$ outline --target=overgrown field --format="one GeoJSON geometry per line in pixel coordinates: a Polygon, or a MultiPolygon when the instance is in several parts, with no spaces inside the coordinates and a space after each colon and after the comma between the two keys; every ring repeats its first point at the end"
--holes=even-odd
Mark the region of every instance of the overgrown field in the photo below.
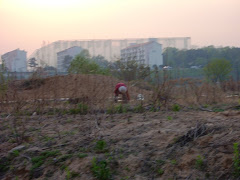
{"type": "Polygon", "coordinates": [[[221,85],[210,84],[194,80],[186,79],[179,81],[166,81],[153,85],[142,82],[128,82],[131,100],[128,104],[114,103],[113,98],[114,87],[118,80],[110,77],[90,75],[72,75],[61,77],[55,77],[43,79],[33,79],[22,81],[17,81],[9,83],[6,88],[1,90],[0,113],[0,179],[59,179],[106,180],[110,179],[123,180],[139,180],[158,179],[169,180],[173,179],[184,180],[208,179],[231,180],[238,179],[240,175],[240,157],[239,153],[240,125],[240,107],[238,86],[231,81],[221,85]]]}

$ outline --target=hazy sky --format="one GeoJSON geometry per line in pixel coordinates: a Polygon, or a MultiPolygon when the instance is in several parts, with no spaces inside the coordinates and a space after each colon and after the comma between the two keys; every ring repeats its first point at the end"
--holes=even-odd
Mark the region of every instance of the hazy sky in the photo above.
{"type": "Polygon", "coordinates": [[[205,46],[211,45],[234,46],[240,47],[240,0],[0,0],[0,54],[19,48],[28,51],[28,55],[36,49],[41,47],[43,41],[52,42],[59,40],[90,39],[123,38],[173,37],[192,37],[192,45],[205,46]]]}

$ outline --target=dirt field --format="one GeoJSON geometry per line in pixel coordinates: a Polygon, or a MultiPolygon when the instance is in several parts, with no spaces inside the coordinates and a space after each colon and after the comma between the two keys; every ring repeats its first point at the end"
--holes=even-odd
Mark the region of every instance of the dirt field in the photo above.
{"type": "Polygon", "coordinates": [[[95,180],[157,180],[208,180],[230,180],[239,179],[240,171],[240,160],[234,160],[234,156],[240,151],[236,143],[240,143],[240,117],[239,94],[236,90],[225,91],[218,85],[205,83],[201,84],[192,80],[177,82],[169,81],[156,88],[146,83],[136,82],[127,83],[131,99],[129,104],[117,104],[113,102],[113,92],[116,84],[121,81],[109,76],[83,75],[70,75],[66,76],[59,76],[42,79],[31,79],[23,81],[15,81],[10,83],[6,92],[0,94],[0,179],[8,180],[17,179],[63,180],[68,179],[95,180]],[[143,101],[136,100],[139,93],[145,97],[143,101]]]}
{"type": "Polygon", "coordinates": [[[213,179],[225,180],[230,179],[238,179],[233,174],[233,144],[240,141],[240,111],[211,112],[182,110],[179,112],[164,112],[130,113],[107,115],[102,114],[88,115],[38,116],[37,115],[18,117],[10,116],[1,118],[0,129],[0,157],[1,170],[0,179],[30,179],[30,178],[59,180],[70,179],[92,180],[99,179],[100,175],[93,170],[94,158],[96,158],[96,162],[109,179],[124,180],[142,180],[157,179],[167,180],[176,179],[180,180],[213,179]],[[101,167],[101,162],[106,165],[101,167]],[[15,146],[19,148],[14,151],[15,146]]]}

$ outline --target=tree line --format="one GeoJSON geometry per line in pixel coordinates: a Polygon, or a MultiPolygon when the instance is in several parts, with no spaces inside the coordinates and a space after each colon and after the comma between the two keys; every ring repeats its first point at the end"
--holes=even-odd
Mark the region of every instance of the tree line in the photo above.
{"type": "MultiPolygon", "coordinates": [[[[230,76],[239,81],[240,73],[240,48],[231,47],[217,48],[211,46],[203,48],[186,50],[179,50],[175,48],[166,48],[163,53],[163,59],[164,65],[159,67],[155,66],[154,67],[150,67],[146,65],[140,64],[135,61],[129,61],[124,63],[119,60],[112,62],[107,61],[104,57],[100,55],[96,56],[91,56],[88,50],[83,50],[79,55],[74,58],[66,56],[64,60],[63,67],[69,73],[94,74],[111,75],[121,79],[129,81],[138,79],[142,79],[149,80],[153,79],[155,75],[151,75],[158,73],[160,76],[164,74],[164,70],[161,68],[164,66],[169,66],[174,67],[170,70],[167,70],[170,79],[185,78],[197,78],[202,79],[204,78],[213,82],[221,82],[226,80],[230,76]],[[193,66],[198,67],[197,69],[192,69],[193,66]]],[[[29,62],[30,68],[35,66],[34,60],[30,58],[29,62]]],[[[47,70],[49,69],[52,70],[53,68],[47,66],[43,68],[47,70]]]]}
{"type": "MultiPolygon", "coordinates": [[[[210,77],[209,73],[206,72],[206,70],[207,66],[209,71],[209,65],[210,67],[212,61],[216,61],[216,59],[222,60],[226,66],[225,69],[221,68],[220,69],[221,64],[219,60],[218,62],[219,66],[216,66],[216,63],[213,63],[212,68],[216,67],[214,71],[216,72],[219,71],[223,70],[223,73],[227,74],[231,73],[230,74],[233,78],[234,79],[238,81],[240,80],[240,48],[234,47],[227,47],[217,48],[213,46],[204,47],[204,48],[185,50],[179,50],[175,48],[166,48],[163,54],[163,57],[164,65],[170,66],[174,68],[190,68],[194,66],[196,67],[203,68],[204,71],[202,71],[205,76],[210,77]]],[[[221,77],[220,79],[225,79],[221,77]]],[[[214,79],[213,76],[212,79],[214,79]]]]}

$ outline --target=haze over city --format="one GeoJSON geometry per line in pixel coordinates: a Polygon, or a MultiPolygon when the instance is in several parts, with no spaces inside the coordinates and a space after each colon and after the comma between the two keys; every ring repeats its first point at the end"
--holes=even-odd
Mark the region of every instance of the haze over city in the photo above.
{"type": "Polygon", "coordinates": [[[217,46],[233,46],[240,47],[240,22],[239,24],[240,13],[239,9],[240,5],[240,0],[150,0],[146,1],[140,0],[46,0],[0,0],[0,21],[1,25],[0,32],[0,54],[19,48],[27,51],[29,56],[35,49],[40,48],[43,42],[52,42],[60,40],[89,39],[104,39],[127,38],[171,37],[191,37],[191,45],[204,46],[212,45],[217,46]]]}

